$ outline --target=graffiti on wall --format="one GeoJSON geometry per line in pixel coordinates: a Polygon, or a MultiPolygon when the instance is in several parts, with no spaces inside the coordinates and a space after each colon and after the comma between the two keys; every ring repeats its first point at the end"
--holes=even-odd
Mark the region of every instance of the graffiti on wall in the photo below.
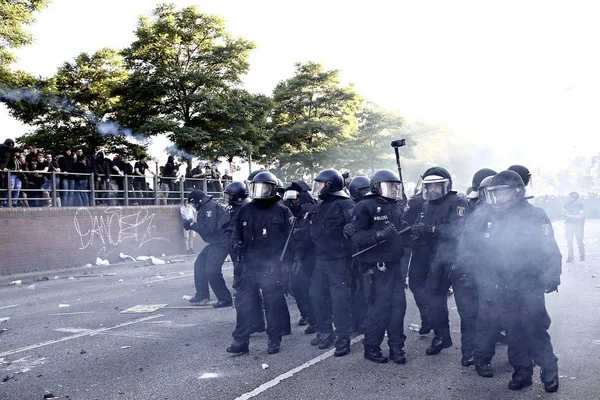
{"type": "Polygon", "coordinates": [[[82,207],[77,210],[74,219],[74,225],[80,241],[80,250],[84,250],[91,246],[96,242],[100,241],[105,248],[108,246],[117,246],[126,241],[134,241],[140,248],[147,243],[155,241],[168,241],[168,239],[158,235],[157,228],[155,224],[155,214],[150,212],[146,207],[142,207],[136,212],[131,213],[129,209],[125,210],[120,207],[110,207],[105,209],[103,213],[94,215],[88,208],[82,207]]]}

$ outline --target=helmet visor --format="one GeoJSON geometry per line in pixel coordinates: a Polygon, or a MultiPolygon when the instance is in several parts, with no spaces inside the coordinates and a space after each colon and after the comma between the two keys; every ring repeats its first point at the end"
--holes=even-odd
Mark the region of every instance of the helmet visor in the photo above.
{"type": "Polygon", "coordinates": [[[382,182],[378,185],[380,185],[381,196],[390,199],[398,200],[401,199],[401,182],[382,182]]]}
{"type": "Polygon", "coordinates": [[[524,190],[520,188],[511,187],[507,185],[501,185],[497,186],[491,186],[487,188],[487,196],[491,205],[493,209],[498,211],[505,210],[515,205],[518,201],[522,199],[524,195],[524,190]]]}
{"type": "Polygon", "coordinates": [[[286,200],[294,200],[299,199],[299,192],[294,190],[286,190],[284,193],[283,198],[284,202],[286,200]]]}
{"type": "Polygon", "coordinates": [[[354,193],[356,197],[361,198],[370,192],[370,187],[366,186],[368,187],[358,188],[356,189],[354,193]]]}
{"type": "Polygon", "coordinates": [[[321,192],[325,187],[327,182],[321,181],[315,181],[313,182],[312,191],[312,195],[315,199],[319,199],[319,194],[323,194],[321,192]]]}
{"type": "Polygon", "coordinates": [[[422,181],[423,187],[423,198],[426,200],[434,200],[439,199],[448,194],[449,188],[450,183],[448,179],[432,182],[422,181]]]}
{"type": "Polygon", "coordinates": [[[252,182],[251,185],[250,197],[253,199],[265,199],[273,197],[276,191],[276,186],[270,183],[260,182],[252,182]]]}

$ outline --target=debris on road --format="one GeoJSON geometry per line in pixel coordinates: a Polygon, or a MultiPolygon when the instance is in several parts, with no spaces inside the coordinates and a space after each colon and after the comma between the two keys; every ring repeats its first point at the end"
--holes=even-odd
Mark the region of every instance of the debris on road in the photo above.
{"type": "Polygon", "coordinates": [[[261,365],[261,366],[263,370],[265,370],[269,368],[269,365],[264,363],[261,365]]]}
{"type": "Polygon", "coordinates": [[[131,347],[132,346],[122,346],[121,349],[127,349],[131,347]]]}
{"type": "Polygon", "coordinates": [[[182,299],[184,300],[188,300],[192,299],[192,296],[187,295],[183,295],[182,299]]]}
{"type": "Polygon", "coordinates": [[[2,317],[4,318],[0,318],[0,323],[6,322],[10,320],[10,317],[2,317]]]}
{"type": "Polygon", "coordinates": [[[65,308],[69,307],[69,304],[59,304],[59,306],[57,307],[61,308],[65,308]]]}
{"type": "Polygon", "coordinates": [[[104,260],[99,257],[97,257],[96,260],[96,265],[99,266],[103,265],[106,266],[110,265],[109,261],[108,260],[104,260]]]}
{"type": "Polygon", "coordinates": [[[140,256],[136,257],[136,260],[141,261],[145,261],[150,260],[151,257],[149,256],[140,256]]]}
{"type": "Polygon", "coordinates": [[[121,252],[119,255],[120,258],[124,260],[131,261],[135,262],[136,260],[135,258],[129,255],[127,255],[121,252]]]}
{"type": "Polygon", "coordinates": [[[176,260],[171,260],[170,259],[169,264],[176,263],[185,262],[185,260],[175,259],[176,260]]]}
{"type": "Polygon", "coordinates": [[[86,354],[88,353],[84,350],[82,350],[81,349],[80,354],[86,354]]]}
{"type": "Polygon", "coordinates": [[[420,330],[420,326],[416,324],[408,324],[408,329],[414,331],[418,332],[420,330]]]}
{"type": "Polygon", "coordinates": [[[220,375],[217,373],[204,373],[197,379],[205,379],[218,378],[220,375]]]}
{"type": "Polygon", "coordinates": [[[160,265],[165,264],[165,261],[161,259],[151,256],[150,258],[153,265],[160,265]]]}
{"type": "Polygon", "coordinates": [[[14,280],[16,281],[12,281],[9,285],[21,285],[22,283],[22,281],[20,280],[14,280]]]}
{"type": "Polygon", "coordinates": [[[118,282],[124,282],[124,279],[119,279],[118,282]]]}
{"type": "Polygon", "coordinates": [[[83,267],[90,268],[94,266],[90,263],[88,263],[84,265],[85,266],[83,267]]]}
{"type": "Polygon", "coordinates": [[[29,285],[28,288],[30,290],[34,290],[35,289],[35,285],[33,284],[31,285],[29,285]]]}
{"type": "Polygon", "coordinates": [[[46,393],[45,395],[44,393],[43,399],[55,399],[58,398],[51,393],[46,393]]]}

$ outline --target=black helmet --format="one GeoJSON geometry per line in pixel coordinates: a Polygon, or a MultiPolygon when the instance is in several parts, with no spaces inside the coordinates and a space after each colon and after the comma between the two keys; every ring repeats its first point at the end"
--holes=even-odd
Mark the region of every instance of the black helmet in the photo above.
{"type": "Polygon", "coordinates": [[[264,169],[259,169],[261,170],[256,170],[250,173],[247,179],[247,181],[252,181],[256,175],[262,172],[266,172],[265,171],[264,169]]]}
{"type": "Polygon", "coordinates": [[[202,204],[208,201],[212,198],[212,196],[205,194],[202,190],[196,189],[192,191],[188,197],[188,202],[193,205],[196,210],[198,210],[202,204]]]}
{"type": "Polygon", "coordinates": [[[525,167],[521,165],[511,165],[507,170],[516,172],[516,173],[520,175],[524,184],[524,186],[528,186],[530,182],[531,174],[529,170],[525,167]]]}
{"type": "Polygon", "coordinates": [[[4,144],[10,147],[14,147],[15,145],[15,143],[13,139],[6,139],[4,142],[4,144]]]}
{"type": "Polygon", "coordinates": [[[230,204],[234,204],[238,205],[242,204],[243,200],[249,197],[248,189],[245,183],[236,181],[227,185],[224,191],[224,196],[226,201],[230,204]]]}
{"type": "Polygon", "coordinates": [[[491,204],[491,199],[490,201],[487,191],[488,193],[488,188],[493,177],[494,176],[486,176],[480,183],[477,189],[478,195],[477,197],[483,201],[484,201],[489,204],[491,204]]]}
{"type": "Polygon", "coordinates": [[[331,195],[343,197],[349,197],[347,193],[344,190],[344,180],[341,174],[336,169],[327,169],[320,172],[313,183],[313,191],[312,189],[313,196],[317,196],[321,199],[325,199],[331,195]]]}
{"type": "Polygon", "coordinates": [[[277,193],[282,199],[284,196],[284,194],[286,190],[284,186],[282,181],[278,178],[277,179],[277,193]]]}
{"type": "Polygon", "coordinates": [[[388,199],[397,200],[401,198],[401,181],[396,173],[390,170],[383,169],[377,171],[372,175],[370,184],[371,192],[377,195],[388,199]]]}
{"type": "Polygon", "coordinates": [[[569,193],[568,197],[573,201],[577,200],[578,198],[579,200],[579,194],[576,192],[572,192],[570,193],[569,193]]]}
{"type": "Polygon", "coordinates": [[[474,175],[472,181],[471,191],[467,197],[473,199],[479,196],[478,190],[480,185],[484,178],[496,175],[497,172],[488,168],[484,168],[477,171],[474,175]]]}
{"type": "Polygon", "coordinates": [[[452,189],[452,178],[448,171],[444,168],[435,166],[428,169],[422,176],[422,181],[421,179],[423,198],[426,200],[437,200],[447,195],[452,189]]]}
{"type": "Polygon", "coordinates": [[[271,173],[266,171],[262,171],[255,175],[251,182],[250,195],[251,199],[267,199],[275,197],[277,194],[277,178],[271,173]]]}
{"type": "Polygon", "coordinates": [[[492,208],[496,211],[502,211],[510,208],[523,199],[525,194],[525,186],[521,177],[517,172],[511,170],[507,170],[499,173],[492,178],[487,189],[488,194],[492,208]]]}
{"type": "Polygon", "coordinates": [[[353,200],[359,200],[370,191],[371,180],[365,176],[355,176],[350,182],[348,188],[350,192],[350,196],[351,196],[353,200]]]}

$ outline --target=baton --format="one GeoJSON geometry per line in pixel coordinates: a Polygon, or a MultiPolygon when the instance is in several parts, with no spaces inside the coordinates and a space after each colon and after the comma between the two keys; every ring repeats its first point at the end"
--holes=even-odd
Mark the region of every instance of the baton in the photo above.
{"type": "Polygon", "coordinates": [[[289,233],[285,243],[284,247],[280,256],[280,261],[282,261],[284,257],[290,241],[295,225],[297,219],[294,216],[293,218],[293,222],[289,233]]]}
{"type": "MultiPolygon", "coordinates": [[[[382,241],[368,247],[352,255],[352,259],[353,258],[370,250],[376,247],[380,244],[386,242],[386,240],[382,240],[382,241]]],[[[398,232],[397,235],[399,235],[409,231],[413,227],[408,227],[398,232]]]]}

